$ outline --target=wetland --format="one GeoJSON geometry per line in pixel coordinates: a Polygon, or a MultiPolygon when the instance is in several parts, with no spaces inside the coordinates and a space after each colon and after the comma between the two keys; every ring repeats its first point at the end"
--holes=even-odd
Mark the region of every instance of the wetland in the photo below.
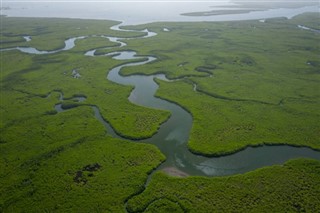
{"type": "Polygon", "coordinates": [[[319,53],[318,14],[308,13],[289,19],[278,18],[237,22],[205,23],[155,23],[142,25],[119,27],[119,22],[96,20],[22,18],[0,17],[4,23],[1,44],[1,195],[0,209],[5,212],[45,210],[52,211],[154,212],[219,211],[245,210],[245,206],[254,211],[265,211],[272,208],[281,211],[319,211],[317,187],[320,173],[319,134],[319,53]],[[269,47],[262,45],[268,40],[269,47]],[[44,42],[50,38],[52,42],[44,42]]]}

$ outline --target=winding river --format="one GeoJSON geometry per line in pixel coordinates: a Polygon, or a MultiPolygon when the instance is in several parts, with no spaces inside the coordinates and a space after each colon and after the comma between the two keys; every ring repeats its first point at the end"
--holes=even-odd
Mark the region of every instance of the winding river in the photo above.
{"type": "MultiPolygon", "coordinates": [[[[320,160],[320,152],[304,147],[294,147],[285,145],[271,146],[249,147],[244,150],[231,155],[216,157],[207,157],[193,154],[188,150],[187,145],[189,135],[192,125],[192,118],[190,114],[181,107],[165,100],[154,97],[158,87],[154,80],[156,78],[168,81],[164,75],[160,74],[148,76],[139,75],[121,76],[118,72],[124,67],[142,65],[157,60],[153,57],[147,57],[147,61],[129,63],[115,67],[108,74],[107,78],[114,82],[125,85],[134,85],[135,87],[128,99],[133,103],[139,105],[153,108],[162,109],[170,111],[172,115],[168,121],[162,125],[157,134],[152,137],[141,142],[154,144],[165,154],[166,160],[158,169],[174,168],[188,175],[209,176],[222,176],[248,172],[265,166],[277,164],[282,164],[286,161],[293,158],[304,157],[314,158],[320,160]]],[[[137,59],[142,57],[136,56],[136,52],[132,51],[124,51],[116,53],[121,54],[113,57],[115,59],[120,60],[137,59]]]]}
{"type": "MultiPolygon", "coordinates": [[[[25,53],[32,54],[50,54],[57,53],[62,51],[66,51],[72,49],[75,45],[75,41],[78,39],[83,39],[88,37],[86,36],[79,36],[81,37],[76,37],[67,39],[65,42],[65,47],[61,49],[49,51],[42,51],[32,47],[17,47],[1,49],[0,51],[7,51],[14,50],[18,50],[25,53]]],[[[31,41],[31,36],[23,36],[23,37],[26,41],[27,42],[31,41]]]]}
{"type": "MultiPolygon", "coordinates": [[[[277,164],[282,164],[286,161],[293,158],[304,157],[312,158],[320,160],[320,152],[311,149],[306,147],[294,147],[285,145],[271,146],[249,147],[236,153],[230,155],[218,157],[206,157],[193,154],[188,150],[187,145],[189,135],[192,125],[192,116],[186,111],[178,105],[154,96],[159,86],[155,83],[154,78],[158,78],[162,80],[170,81],[162,74],[147,76],[141,75],[121,76],[119,73],[122,68],[132,66],[140,66],[158,60],[152,56],[138,56],[135,51],[117,51],[106,54],[103,56],[95,56],[95,50],[90,50],[85,55],[89,57],[111,57],[116,60],[146,59],[142,61],[123,64],[108,70],[107,79],[122,85],[133,85],[134,89],[131,93],[128,99],[133,103],[142,106],[171,111],[171,116],[166,122],[162,124],[158,132],[153,137],[143,140],[134,142],[148,143],[156,145],[166,157],[166,161],[159,166],[156,170],[167,169],[172,169],[186,175],[211,176],[222,176],[243,173],[257,169],[265,166],[277,164]]],[[[29,54],[50,54],[68,50],[75,46],[74,42],[78,39],[83,39],[88,36],[80,36],[82,37],[71,38],[65,41],[65,47],[59,50],[51,51],[40,51],[31,47],[19,47],[4,49],[0,51],[6,51],[16,49],[29,54]]],[[[96,118],[106,127],[107,131],[111,136],[128,140],[116,134],[110,124],[103,119],[97,106],[92,106],[96,118]]],[[[146,32],[145,36],[137,38],[123,38],[103,36],[111,41],[118,43],[122,47],[126,45],[125,40],[132,39],[141,39],[157,35],[146,29],[138,32],[146,32]]],[[[55,109],[59,112],[64,111],[60,104],[56,104],[55,109]]],[[[73,97],[79,102],[84,101],[86,97],[73,97]]],[[[117,30],[121,30],[119,26],[115,26],[110,29],[117,30]]],[[[197,92],[196,84],[193,91],[197,92]]],[[[63,100],[62,92],[60,100],[63,100]]],[[[28,37],[28,40],[32,38],[28,37]]]]}

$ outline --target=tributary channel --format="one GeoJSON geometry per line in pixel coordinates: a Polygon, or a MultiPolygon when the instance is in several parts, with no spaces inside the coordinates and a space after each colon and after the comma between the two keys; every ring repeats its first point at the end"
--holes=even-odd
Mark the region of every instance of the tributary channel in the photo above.
{"type": "MultiPolygon", "coordinates": [[[[166,161],[159,166],[157,170],[168,168],[180,171],[188,175],[209,176],[222,176],[243,173],[257,169],[266,166],[277,164],[281,164],[290,159],[302,157],[314,158],[320,160],[320,152],[306,147],[296,147],[284,145],[251,147],[230,155],[218,157],[207,157],[191,153],[187,148],[187,144],[193,120],[190,114],[177,104],[158,98],[154,96],[159,86],[155,83],[154,78],[158,78],[163,80],[170,81],[162,74],[146,76],[142,75],[120,76],[119,72],[123,67],[136,66],[140,66],[158,60],[152,56],[137,56],[135,51],[117,51],[109,53],[105,55],[95,56],[95,50],[91,50],[84,54],[88,57],[111,57],[116,60],[145,59],[143,62],[132,62],[123,64],[113,68],[107,72],[107,79],[122,85],[133,85],[134,89],[131,93],[128,99],[133,103],[141,106],[154,108],[171,112],[171,117],[164,123],[161,126],[157,133],[151,138],[132,142],[137,142],[148,143],[156,145],[166,157],[166,161]]],[[[31,54],[50,54],[68,50],[74,47],[74,43],[76,39],[83,39],[87,36],[80,36],[82,37],[71,38],[65,41],[65,48],[53,51],[39,51],[31,47],[19,47],[4,49],[0,51],[7,51],[15,49],[31,54]]],[[[95,117],[104,124],[109,134],[115,137],[130,140],[117,135],[113,130],[109,123],[104,120],[99,111],[98,107],[92,105],[95,117]]],[[[119,43],[121,47],[126,46],[125,42],[128,38],[122,38],[103,36],[111,41],[119,43]]],[[[141,39],[157,35],[155,33],[144,30],[147,35],[139,38],[129,38],[130,39],[141,39]]],[[[63,111],[60,104],[55,106],[57,111],[63,111]]],[[[116,30],[122,30],[117,26],[110,28],[116,30]]],[[[196,88],[193,92],[197,92],[196,88]]]]}

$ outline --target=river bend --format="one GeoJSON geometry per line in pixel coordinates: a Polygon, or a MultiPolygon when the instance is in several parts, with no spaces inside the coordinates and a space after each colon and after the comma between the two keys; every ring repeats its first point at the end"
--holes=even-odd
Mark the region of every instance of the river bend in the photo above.
{"type": "MultiPolygon", "coordinates": [[[[158,98],[154,96],[159,86],[155,83],[154,78],[158,78],[167,81],[165,75],[161,74],[147,76],[141,75],[121,76],[119,73],[122,68],[132,66],[140,66],[158,60],[152,56],[138,56],[135,51],[116,51],[100,56],[94,54],[96,50],[90,50],[84,55],[94,57],[111,57],[116,60],[142,59],[142,61],[126,63],[113,68],[107,72],[107,79],[122,85],[132,85],[134,88],[128,99],[133,103],[141,106],[170,111],[172,116],[163,124],[155,135],[150,138],[135,142],[149,143],[157,146],[166,157],[166,161],[160,165],[157,169],[166,169],[168,168],[180,171],[185,174],[191,175],[208,176],[222,176],[243,173],[257,169],[266,166],[277,164],[282,164],[286,161],[293,158],[304,157],[312,158],[320,160],[320,152],[311,149],[306,147],[294,147],[285,145],[271,146],[249,147],[236,153],[230,155],[218,157],[206,157],[194,154],[188,150],[187,145],[192,124],[192,118],[190,114],[177,104],[158,98]]],[[[83,39],[89,36],[81,36],[65,40],[65,47],[61,49],[52,51],[40,51],[32,47],[18,47],[3,49],[0,51],[7,51],[16,49],[29,54],[50,54],[68,50],[74,47],[76,39],[83,39]]],[[[125,40],[134,39],[141,39],[156,36],[156,33],[145,30],[138,32],[144,32],[146,36],[131,38],[124,38],[101,36],[119,44],[118,48],[126,46],[125,40]]],[[[116,134],[112,127],[101,115],[97,106],[92,106],[96,118],[106,127],[107,131],[111,136],[128,140],[130,140],[116,134]]],[[[64,111],[60,104],[56,104],[55,109],[59,112],[64,111]]],[[[134,31],[132,30],[122,30],[118,25],[111,28],[118,31],[134,31]]],[[[84,101],[83,97],[75,97],[79,101],[84,101]]],[[[25,36],[26,42],[30,41],[31,37],[25,36]]],[[[311,30],[302,27],[298,27],[305,30],[311,30]]],[[[194,92],[198,89],[194,85],[194,92]]],[[[62,92],[61,94],[61,100],[63,100],[62,92]]],[[[112,47],[106,47],[111,49],[112,47]]]]}

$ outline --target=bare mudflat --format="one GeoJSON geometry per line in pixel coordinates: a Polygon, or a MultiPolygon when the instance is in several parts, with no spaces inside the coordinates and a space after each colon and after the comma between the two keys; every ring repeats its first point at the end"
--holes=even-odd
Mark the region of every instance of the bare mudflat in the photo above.
{"type": "Polygon", "coordinates": [[[178,177],[186,177],[190,176],[186,173],[174,167],[167,167],[162,170],[163,171],[167,174],[171,176],[178,177]]]}

